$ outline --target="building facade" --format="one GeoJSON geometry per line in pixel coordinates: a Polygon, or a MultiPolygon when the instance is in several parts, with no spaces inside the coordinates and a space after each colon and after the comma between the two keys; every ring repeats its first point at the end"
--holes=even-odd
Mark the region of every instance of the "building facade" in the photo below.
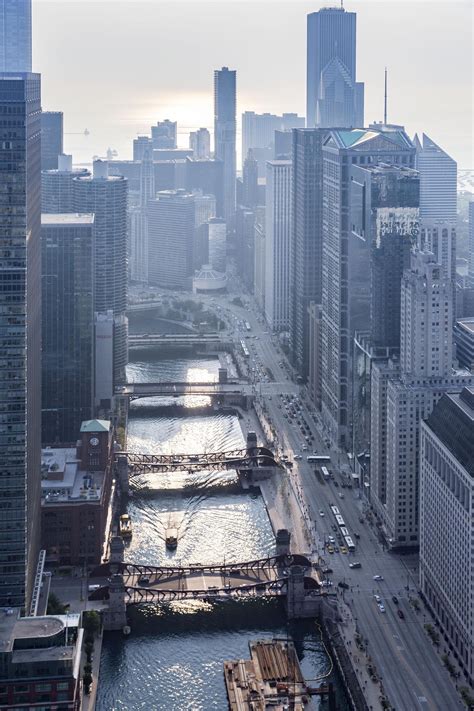
{"type": "Polygon", "coordinates": [[[290,254],[290,350],[292,361],[302,379],[306,378],[309,371],[309,354],[308,342],[309,336],[308,307],[311,302],[321,304],[322,264],[322,146],[325,133],[319,129],[298,129],[293,131],[293,150],[292,229],[290,254]]]}
{"type": "Polygon", "coordinates": [[[0,249],[2,268],[0,272],[0,366],[3,372],[0,389],[0,405],[2,412],[2,432],[0,438],[0,480],[4,483],[0,492],[0,507],[9,513],[0,518],[0,606],[29,606],[39,547],[41,415],[41,102],[39,74],[0,73],[0,135],[7,137],[0,152],[0,249]]]}
{"type": "Polygon", "coordinates": [[[42,213],[74,213],[73,182],[74,178],[79,177],[88,177],[89,171],[84,168],[72,169],[72,155],[60,155],[58,158],[58,168],[54,170],[41,171],[41,209],[42,213]]]}
{"type": "Polygon", "coordinates": [[[189,146],[193,151],[193,156],[198,159],[210,159],[211,155],[210,142],[210,134],[207,128],[202,127],[195,131],[191,132],[189,138],[189,146]]]}
{"type": "Polygon", "coordinates": [[[254,261],[252,272],[255,299],[261,312],[265,314],[265,291],[266,259],[265,208],[258,208],[255,212],[253,253],[254,261]]]}
{"type": "Polygon", "coordinates": [[[274,331],[287,331],[289,327],[290,294],[290,251],[292,220],[292,161],[267,161],[266,197],[265,256],[265,318],[270,328],[274,331]]]}
{"type": "Polygon", "coordinates": [[[193,270],[193,260],[195,209],[193,195],[183,190],[163,191],[157,193],[156,199],[149,201],[147,209],[148,223],[148,279],[149,283],[177,289],[190,289],[193,270]]]}
{"type": "Polygon", "coordinates": [[[442,397],[426,421],[421,422],[420,465],[420,586],[423,594],[449,647],[472,685],[474,684],[474,602],[472,593],[474,586],[474,388],[465,388],[458,394],[447,394],[442,397]]]}
{"type": "Polygon", "coordinates": [[[364,327],[370,317],[370,292],[364,275],[365,269],[364,258],[367,264],[370,258],[369,243],[358,240],[353,234],[350,219],[351,193],[351,172],[353,166],[386,163],[397,166],[413,167],[414,157],[414,147],[405,132],[399,127],[387,127],[376,129],[333,130],[327,133],[322,150],[323,158],[322,237],[322,276],[321,281],[322,327],[322,414],[332,440],[348,447],[351,441],[351,410],[352,348],[355,331],[364,327]]]}
{"type": "Polygon", "coordinates": [[[227,252],[226,224],[224,220],[217,218],[212,218],[207,222],[208,244],[208,263],[214,271],[221,273],[226,273],[227,252]]]}
{"type": "Polygon", "coordinates": [[[304,128],[305,124],[305,118],[293,113],[285,113],[281,115],[276,115],[268,113],[258,114],[253,111],[247,111],[242,114],[242,164],[243,166],[250,150],[252,150],[253,156],[257,163],[258,173],[259,177],[265,177],[266,173],[266,161],[273,159],[277,157],[274,153],[275,145],[275,131],[286,131],[295,128],[304,128]]]}
{"type": "Polygon", "coordinates": [[[464,368],[469,371],[474,370],[474,317],[470,317],[468,318],[463,318],[456,321],[454,332],[456,351],[456,357],[460,367],[464,368]]]}
{"type": "Polygon", "coordinates": [[[307,127],[351,127],[364,125],[363,108],[364,85],[356,81],[356,13],[345,11],[343,7],[329,7],[307,15],[307,99],[306,122],[307,127]]]}
{"type": "Polygon", "coordinates": [[[63,154],[63,113],[55,111],[43,111],[41,117],[41,170],[54,170],[58,169],[58,157],[63,154]]]}
{"type": "Polygon", "coordinates": [[[156,125],[151,127],[151,136],[153,147],[153,149],[177,149],[177,122],[170,121],[168,118],[163,121],[159,121],[156,125]]]}
{"type": "Polygon", "coordinates": [[[114,383],[119,384],[125,380],[125,370],[128,360],[128,321],[126,316],[127,300],[127,201],[128,183],[125,178],[118,176],[109,176],[107,163],[103,161],[95,161],[93,175],[88,177],[76,177],[73,182],[73,201],[75,212],[94,214],[95,262],[95,312],[112,311],[116,322],[114,346],[114,383]]]}
{"type": "Polygon", "coordinates": [[[32,68],[32,21],[31,0],[0,0],[0,72],[31,72],[32,68]]]}
{"type": "Polygon", "coordinates": [[[147,211],[148,200],[155,198],[155,176],[152,153],[152,150],[148,147],[143,151],[140,168],[139,204],[130,209],[130,279],[133,281],[146,283],[148,280],[148,234],[147,211]]]}
{"type": "Polygon", "coordinates": [[[229,226],[234,223],[236,203],[236,71],[225,67],[214,72],[214,124],[215,158],[223,161],[223,184],[224,194],[223,215],[218,215],[224,217],[229,226]]]}
{"type": "Polygon", "coordinates": [[[71,214],[42,214],[41,246],[42,251],[42,443],[74,443],[82,421],[92,417],[93,409],[94,373],[93,360],[94,344],[93,339],[94,317],[94,215],[71,214]]]}

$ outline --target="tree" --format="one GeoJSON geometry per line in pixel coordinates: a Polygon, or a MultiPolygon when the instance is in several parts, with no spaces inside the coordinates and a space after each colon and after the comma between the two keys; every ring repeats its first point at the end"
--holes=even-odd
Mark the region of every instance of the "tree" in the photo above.
{"type": "Polygon", "coordinates": [[[47,614],[55,615],[60,614],[66,614],[68,606],[63,604],[59,599],[55,593],[51,592],[48,597],[47,614]]]}
{"type": "Polygon", "coordinates": [[[101,620],[100,615],[96,610],[92,610],[84,612],[83,617],[83,627],[87,633],[91,633],[93,635],[99,632],[101,625],[101,620]]]}
{"type": "Polygon", "coordinates": [[[83,682],[86,695],[90,693],[90,687],[92,683],[93,679],[91,674],[89,673],[83,675],[83,682]]]}

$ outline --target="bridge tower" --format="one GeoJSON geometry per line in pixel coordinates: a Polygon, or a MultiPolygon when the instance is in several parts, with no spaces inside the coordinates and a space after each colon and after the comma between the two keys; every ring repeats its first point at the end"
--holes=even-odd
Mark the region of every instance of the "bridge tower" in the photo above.
{"type": "Polygon", "coordinates": [[[287,597],[286,601],[287,613],[289,619],[299,618],[316,617],[320,612],[321,596],[312,589],[305,590],[305,568],[298,565],[294,565],[289,568],[289,573],[287,581],[287,597]]]}
{"type": "Polygon", "coordinates": [[[108,608],[103,611],[104,630],[121,630],[127,626],[126,606],[125,597],[125,587],[123,577],[117,574],[113,574],[109,586],[109,603],[108,608]]]}
{"type": "Polygon", "coordinates": [[[128,460],[126,455],[119,453],[117,456],[116,473],[120,488],[122,494],[129,495],[129,473],[128,460]]]}
{"type": "Polygon", "coordinates": [[[116,565],[120,564],[124,562],[124,547],[125,549],[123,538],[120,536],[113,536],[110,541],[110,550],[109,563],[112,565],[116,565]]]}

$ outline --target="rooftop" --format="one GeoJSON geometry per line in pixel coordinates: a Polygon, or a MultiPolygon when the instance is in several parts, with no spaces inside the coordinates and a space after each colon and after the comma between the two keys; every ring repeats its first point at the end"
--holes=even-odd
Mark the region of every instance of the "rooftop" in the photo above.
{"type": "Polygon", "coordinates": [[[57,214],[42,213],[41,218],[41,224],[49,226],[79,225],[92,225],[94,222],[94,214],[70,213],[55,213],[57,214]]]}
{"type": "Polygon", "coordinates": [[[103,420],[95,419],[91,420],[83,421],[80,430],[82,433],[86,433],[109,432],[111,424],[109,420],[103,420]]]}
{"type": "Polygon", "coordinates": [[[471,317],[467,318],[458,319],[457,324],[463,329],[467,331],[471,334],[474,335],[474,317],[471,317]]]}
{"type": "MultiPolygon", "coordinates": [[[[340,148],[358,148],[365,144],[370,144],[370,142],[376,139],[381,139],[388,145],[383,150],[389,150],[392,143],[394,149],[398,149],[403,148],[408,149],[414,147],[404,130],[393,130],[390,126],[390,130],[384,130],[384,125],[378,129],[364,129],[336,129],[330,130],[330,135],[336,142],[340,148]]],[[[330,137],[325,143],[331,140],[330,137]]]]}
{"type": "Polygon", "coordinates": [[[452,393],[444,395],[437,404],[427,420],[427,425],[470,475],[474,477],[474,387],[466,387],[459,393],[452,393]]]}
{"type": "Polygon", "coordinates": [[[100,502],[104,477],[104,472],[99,472],[84,471],[79,468],[80,464],[75,448],[47,448],[42,450],[41,461],[41,486],[43,503],[48,505],[62,503],[69,503],[100,502]]]}
{"type": "MultiPolygon", "coordinates": [[[[69,628],[79,627],[80,615],[76,614],[34,617],[20,617],[20,610],[17,608],[0,608],[0,652],[6,652],[14,650],[15,640],[20,640],[31,639],[32,641],[55,636],[63,630],[66,626],[69,628]]],[[[47,651],[51,649],[50,647],[41,651],[47,651]]],[[[15,650],[16,655],[19,650],[15,650]]]]}

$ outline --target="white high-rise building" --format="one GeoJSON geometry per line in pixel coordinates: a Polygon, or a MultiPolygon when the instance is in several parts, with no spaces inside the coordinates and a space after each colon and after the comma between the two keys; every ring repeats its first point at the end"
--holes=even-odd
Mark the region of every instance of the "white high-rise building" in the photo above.
{"type": "Polygon", "coordinates": [[[469,202],[469,273],[470,279],[474,281],[474,201],[469,202]]]}
{"type": "Polygon", "coordinates": [[[474,431],[474,388],[465,388],[458,394],[447,394],[440,400],[427,420],[421,423],[420,447],[420,586],[443,635],[469,680],[474,684],[474,431]]]}
{"type": "Polygon", "coordinates": [[[210,146],[210,134],[207,128],[202,127],[195,131],[191,132],[189,136],[189,146],[193,151],[194,158],[201,159],[209,159],[211,155],[210,146]]]}
{"type": "Polygon", "coordinates": [[[267,161],[266,196],[265,260],[264,300],[266,320],[270,328],[274,331],[288,330],[290,301],[289,291],[290,281],[290,258],[291,222],[292,162],[285,160],[267,161]]]}
{"type": "Polygon", "coordinates": [[[0,0],[0,72],[32,72],[32,21],[31,0],[0,0]]]}
{"type": "Polygon", "coordinates": [[[457,163],[424,133],[421,142],[416,134],[413,141],[416,148],[416,162],[415,166],[420,175],[420,219],[450,221],[456,221],[457,217],[457,163]]]}
{"type": "Polygon", "coordinates": [[[401,316],[400,363],[402,372],[411,377],[424,377],[440,376],[450,372],[453,362],[453,292],[451,280],[447,278],[431,252],[417,252],[412,255],[411,269],[405,271],[402,278],[401,293],[401,316]]]}
{"type": "Polygon", "coordinates": [[[155,197],[155,190],[153,156],[152,150],[151,146],[146,146],[143,152],[140,169],[140,186],[139,205],[131,209],[130,214],[130,277],[132,281],[142,282],[146,283],[148,280],[148,234],[147,211],[148,201],[155,197]]]}

